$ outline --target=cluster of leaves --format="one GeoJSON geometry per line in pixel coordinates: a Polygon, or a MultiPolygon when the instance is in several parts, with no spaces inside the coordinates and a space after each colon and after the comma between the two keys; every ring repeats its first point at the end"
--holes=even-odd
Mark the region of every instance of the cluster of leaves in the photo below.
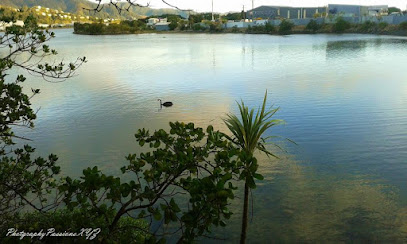
{"type": "Polygon", "coordinates": [[[294,26],[294,25],[291,21],[284,19],[281,23],[279,27],[279,34],[284,35],[290,34],[292,29],[294,26]]]}
{"type": "Polygon", "coordinates": [[[335,33],[342,33],[351,28],[352,25],[341,17],[336,20],[336,21],[337,22],[332,25],[332,31],[335,33]]]}
{"type": "Polygon", "coordinates": [[[85,169],[80,179],[74,180],[68,177],[65,183],[58,188],[64,195],[64,202],[69,209],[80,209],[85,212],[96,212],[105,217],[111,234],[118,232],[117,224],[121,217],[125,215],[131,216],[135,219],[148,221],[150,226],[157,222],[161,228],[151,233],[148,240],[154,242],[161,236],[163,241],[166,235],[178,236],[180,242],[190,242],[201,236],[209,234],[212,226],[226,226],[225,220],[230,218],[232,214],[228,208],[229,201],[235,197],[233,191],[237,189],[232,183],[233,179],[238,180],[241,173],[242,160],[248,157],[243,153],[219,131],[214,131],[210,125],[205,132],[202,128],[196,128],[192,123],[186,124],[177,122],[169,124],[171,128],[169,133],[161,129],[151,134],[143,128],[135,135],[140,146],[149,145],[151,151],[139,155],[133,154],[128,156],[129,165],[122,168],[123,176],[117,177],[104,175],[97,167],[85,169]],[[123,178],[133,179],[127,182],[121,182],[123,178]],[[110,213],[114,213],[114,217],[110,218],[110,213]]]}

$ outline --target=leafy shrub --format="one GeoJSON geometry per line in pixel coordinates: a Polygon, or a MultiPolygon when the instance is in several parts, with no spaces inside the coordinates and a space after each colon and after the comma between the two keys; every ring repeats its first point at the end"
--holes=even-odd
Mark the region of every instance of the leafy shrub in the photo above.
{"type": "Polygon", "coordinates": [[[342,33],[347,30],[351,27],[351,24],[343,19],[344,18],[338,18],[335,24],[333,24],[332,29],[333,32],[338,33],[342,33]]]}
{"type": "Polygon", "coordinates": [[[363,32],[373,32],[377,30],[377,23],[371,21],[368,21],[364,22],[364,23],[360,25],[359,30],[363,32]]]}
{"type": "Polygon", "coordinates": [[[268,21],[265,25],[265,28],[266,32],[271,33],[275,31],[275,27],[270,23],[268,21]]]}
{"type": "Polygon", "coordinates": [[[252,33],[252,26],[251,28],[250,24],[246,30],[246,33],[252,33]]]}
{"type": "Polygon", "coordinates": [[[192,28],[194,31],[204,31],[206,29],[203,25],[202,27],[200,23],[197,23],[193,25],[192,28]]]}
{"type": "Polygon", "coordinates": [[[279,34],[284,35],[289,34],[294,26],[295,25],[291,22],[287,20],[283,20],[280,25],[279,30],[279,34]]]}
{"type": "Polygon", "coordinates": [[[239,31],[238,27],[236,25],[232,27],[232,33],[238,33],[239,31]]]}
{"type": "Polygon", "coordinates": [[[221,32],[223,29],[222,24],[217,22],[212,22],[209,24],[209,28],[210,32],[221,32]]]}
{"type": "Polygon", "coordinates": [[[381,22],[378,24],[378,28],[382,30],[388,27],[389,24],[386,22],[381,22]]]}
{"type": "Polygon", "coordinates": [[[271,23],[268,22],[264,25],[259,25],[249,26],[248,30],[247,28],[247,33],[258,34],[269,34],[273,32],[274,32],[275,28],[274,27],[271,23]]]}
{"type": "Polygon", "coordinates": [[[399,29],[403,30],[407,30],[407,20],[406,22],[402,22],[399,26],[399,29]]]}
{"type": "Polygon", "coordinates": [[[317,31],[321,28],[321,25],[317,23],[317,21],[313,19],[306,25],[306,30],[310,30],[315,33],[317,31]]]}

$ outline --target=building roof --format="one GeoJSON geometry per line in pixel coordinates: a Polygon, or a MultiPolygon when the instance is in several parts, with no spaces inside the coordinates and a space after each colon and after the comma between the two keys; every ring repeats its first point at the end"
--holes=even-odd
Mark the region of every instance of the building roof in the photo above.
{"type": "Polygon", "coordinates": [[[157,26],[163,26],[168,25],[172,22],[160,22],[155,24],[157,26]]]}
{"type": "Polygon", "coordinates": [[[327,6],[311,7],[300,7],[284,6],[266,5],[262,5],[264,6],[260,6],[248,11],[266,11],[272,9],[276,9],[276,10],[280,8],[293,9],[313,9],[320,8],[324,8],[327,6]]]}

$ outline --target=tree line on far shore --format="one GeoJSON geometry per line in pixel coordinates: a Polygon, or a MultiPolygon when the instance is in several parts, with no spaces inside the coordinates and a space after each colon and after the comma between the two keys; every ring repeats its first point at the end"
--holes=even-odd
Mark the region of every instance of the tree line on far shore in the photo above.
{"type": "MultiPolygon", "coordinates": [[[[239,28],[235,26],[231,28],[225,28],[225,23],[230,20],[238,19],[242,14],[230,14],[222,19],[215,21],[210,21],[211,15],[207,14],[202,14],[198,15],[190,15],[187,20],[177,15],[152,16],[155,17],[166,18],[169,23],[169,31],[179,32],[218,33],[234,33],[287,35],[292,34],[305,34],[328,33],[361,33],[384,34],[407,35],[407,21],[397,25],[391,25],[385,22],[375,22],[369,21],[359,24],[354,24],[347,21],[340,17],[333,24],[319,23],[313,18],[306,26],[296,26],[289,20],[283,19],[279,25],[272,25],[269,21],[262,25],[256,25],[245,28],[239,28]]],[[[77,34],[101,35],[106,34],[131,34],[145,32],[156,32],[152,27],[147,26],[146,20],[126,20],[119,23],[109,24],[97,23],[89,24],[74,23],[74,32],[77,34]]]]}

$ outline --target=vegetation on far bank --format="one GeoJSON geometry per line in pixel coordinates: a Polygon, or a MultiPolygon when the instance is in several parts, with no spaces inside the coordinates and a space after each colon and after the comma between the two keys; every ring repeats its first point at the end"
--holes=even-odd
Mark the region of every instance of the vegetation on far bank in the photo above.
{"type": "MultiPolygon", "coordinates": [[[[247,28],[239,28],[235,26],[231,28],[224,28],[225,21],[221,22],[214,22],[191,15],[189,20],[174,16],[165,16],[170,21],[169,30],[164,33],[174,32],[175,33],[183,32],[190,33],[235,33],[258,34],[284,35],[295,34],[341,33],[381,34],[388,35],[394,35],[407,36],[407,21],[397,25],[391,25],[385,22],[374,22],[370,21],[360,24],[353,24],[348,22],[341,18],[337,19],[336,23],[330,24],[321,24],[313,19],[305,26],[296,26],[289,20],[283,20],[280,25],[273,25],[268,22],[263,25],[250,26],[247,28]]],[[[118,24],[84,24],[76,23],[74,26],[74,34],[81,34],[100,35],[107,34],[122,34],[149,33],[153,32],[158,33],[162,33],[164,31],[158,31],[146,25],[145,20],[135,20],[133,21],[123,21],[118,24]]]]}
{"type": "Polygon", "coordinates": [[[74,23],[74,33],[77,34],[98,35],[109,34],[113,35],[118,34],[133,34],[143,32],[147,32],[146,23],[142,21],[136,20],[131,21],[122,21],[118,24],[108,24],[108,25],[101,23],[74,23]]]}

